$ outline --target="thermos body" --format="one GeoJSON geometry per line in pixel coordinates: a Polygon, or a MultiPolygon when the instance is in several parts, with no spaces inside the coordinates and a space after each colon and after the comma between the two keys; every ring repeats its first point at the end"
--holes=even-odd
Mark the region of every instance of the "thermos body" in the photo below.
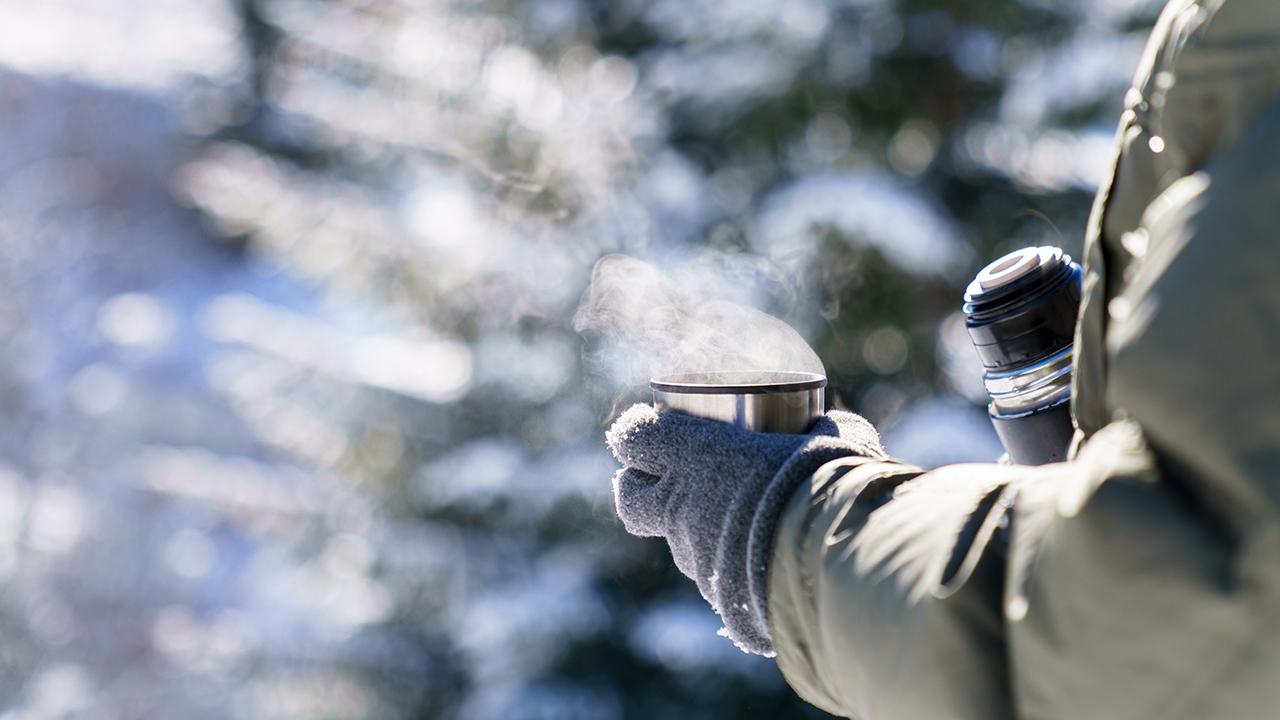
{"type": "Polygon", "coordinates": [[[1082,269],[1067,255],[1056,247],[1035,247],[1012,252],[985,267],[968,287],[964,297],[966,327],[984,366],[983,380],[991,400],[988,410],[994,426],[1013,463],[1037,465],[1065,460],[1074,431],[1069,408],[1074,362],[1073,336],[1081,295],[1082,269]]]}

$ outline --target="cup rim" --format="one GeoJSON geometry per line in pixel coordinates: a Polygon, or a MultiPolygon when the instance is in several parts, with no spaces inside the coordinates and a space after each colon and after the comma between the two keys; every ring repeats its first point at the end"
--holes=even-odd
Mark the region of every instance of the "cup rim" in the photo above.
{"type": "Polygon", "coordinates": [[[824,388],[828,382],[826,376],[815,373],[794,371],[745,372],[704,372],[671,374],[654,377],[650,382],[651,390],[679,394],[763,394],[807,391],[824,388]]]}

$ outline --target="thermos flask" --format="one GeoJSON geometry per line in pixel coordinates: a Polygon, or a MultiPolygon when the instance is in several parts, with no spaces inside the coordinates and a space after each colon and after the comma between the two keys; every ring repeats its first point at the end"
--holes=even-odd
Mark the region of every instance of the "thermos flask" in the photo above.
{"type": "Polygon", "coordinates": [[[1013,463],[1039,465],[1065,460],[1074,431],[1069,409],[1073,367],[1073,338],[1081,295],[1082,268],[1059,248],[1044,246],[1023,249],[1001,257],[984,268],[966,288],[963,307],[967,329],[984,367],[983,381],[990,397],[989,413],[996,431],[1013,463]]]}

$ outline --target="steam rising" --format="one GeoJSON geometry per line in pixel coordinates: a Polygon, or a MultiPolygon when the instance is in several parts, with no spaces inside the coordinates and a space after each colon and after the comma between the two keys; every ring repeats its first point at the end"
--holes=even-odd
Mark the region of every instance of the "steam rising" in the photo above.
{"type": "Polygon", "coordinates": [[[579,332],[597,336],[603,341],[601,355],[613,379],[622,387],[639,385],[656,376],[679,373],[736,372],[758,373],[784,371],[826,374],[819,357],[793,328],[776,318],[746,306],[706,296],[705,285],[678,282],[649,263],[618,254],[602,257],[593,270],[591,284],[575,316],[574,325],[579,332]]]}

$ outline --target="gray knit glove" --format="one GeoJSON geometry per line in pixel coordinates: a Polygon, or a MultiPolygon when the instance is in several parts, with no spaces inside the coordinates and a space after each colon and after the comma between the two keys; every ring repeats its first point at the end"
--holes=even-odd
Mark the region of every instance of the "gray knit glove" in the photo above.
{"type": "Polygon", "coordinates": [[[695,581],[702,595],[721,616],[725,634],[742,650],[767,656],[774,655],[767,617],[767,568],[776,524],[793,491],[825,462],[849,456],[885,457],[877,432],[864,418],[836,410],[819,419],[808,435],[757,433],[675,412],[659,414],[649,405],[636,404],[620,417],[605,436],[609,446],[623,467],[614,478],[615,507],[627,531],[635,535],[666,538],[678,569],[695,581]]]}

